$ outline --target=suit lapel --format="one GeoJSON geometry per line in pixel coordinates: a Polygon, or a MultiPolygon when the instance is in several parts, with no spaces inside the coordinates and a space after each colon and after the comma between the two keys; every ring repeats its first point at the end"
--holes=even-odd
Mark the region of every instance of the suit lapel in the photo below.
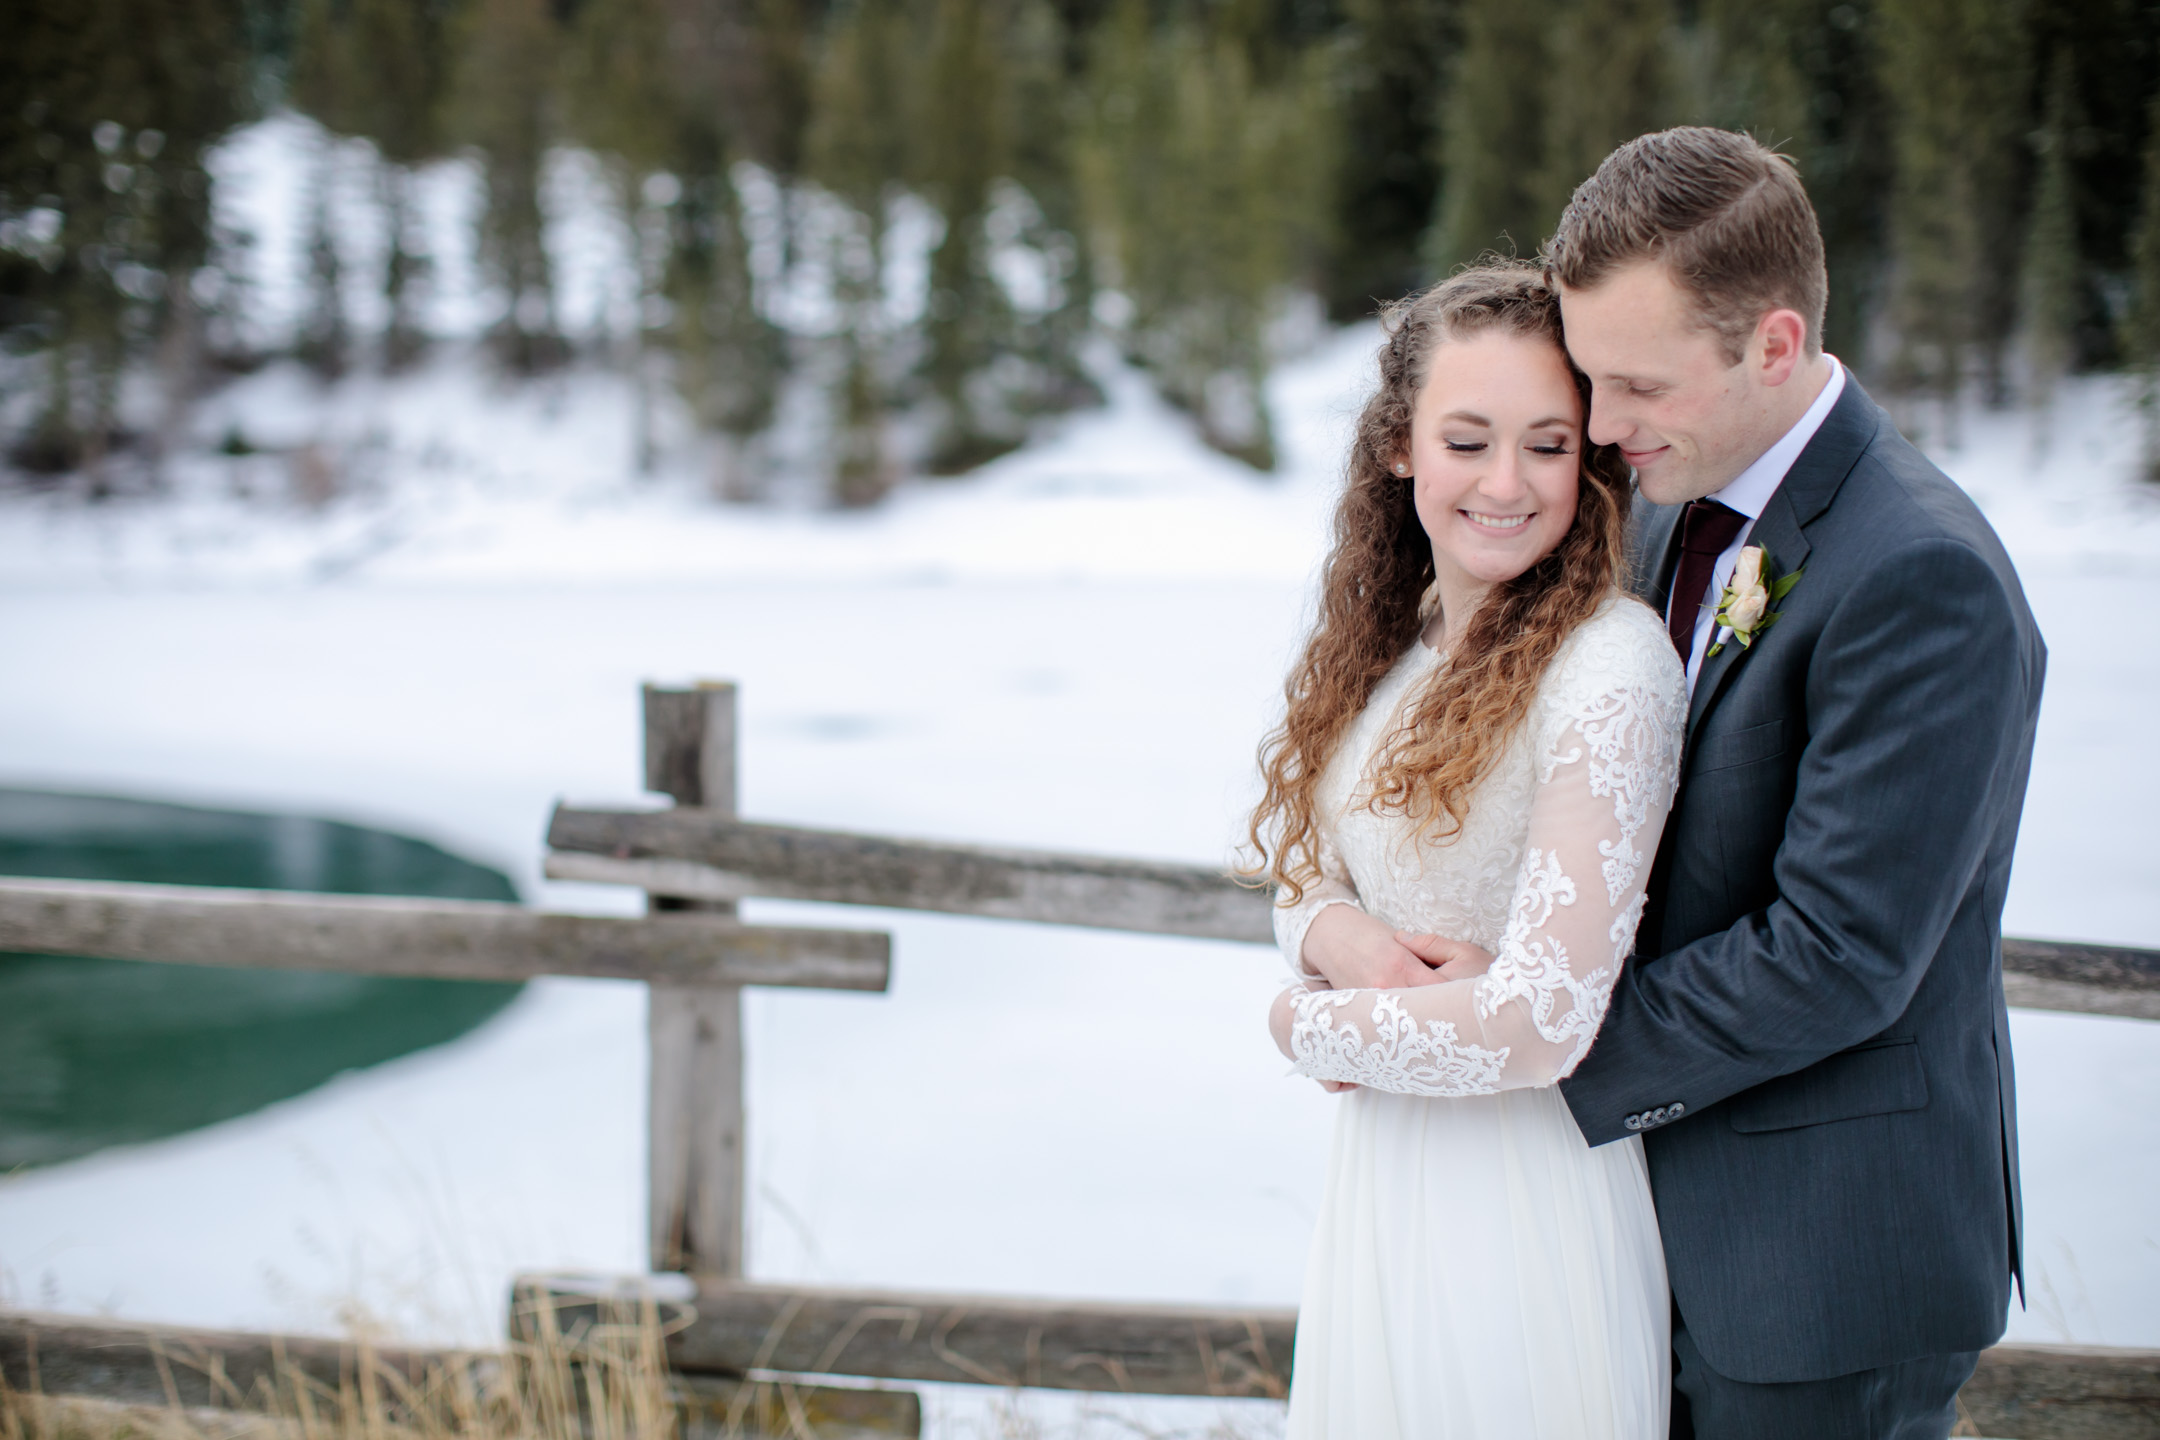
{"type": "MultiPolygon", "coordinates": [[[[1810,547],[1783,485],[1772,496],[1748,534],[1747,544],[1764,548],[1775,570],[1765,580],[1789,575],[1804,566],[1810,547]]],[[[1716,656],[1706,656],[1698,676],[1690,706],[1687,737],[1691,743],[1699,725],[1733,672],[1753,650],[1729,639],[1716,656]]],[[[1712,644],[1718,633],[1713,629],[1712,644]]]]}
{"type": "Polygon", "coordinates": [[[1680,523],[1685,506],[1657,506],[1638,501],[1646,506],[1637,537],[1631,580],[1636,596],[1664,617],[1680,553],[1680,523]]]}
{"type": "MultiPolygon", "coordinates": [[[[1765,548],[1777,578],[1802,569],[1812,549],[1803,529],[1827,508],[1881,426],[1881,411],[1848,371],[1844,389],[1818,431],[1803,450],[1749,532],[1747,544],[1765,548]]],[[[1706,658],[1698,674],[1689,710],[1687,740],[1690,747],[1705,716],[1752,649],[1729,640],[1717,656],[1706,658]]]]}

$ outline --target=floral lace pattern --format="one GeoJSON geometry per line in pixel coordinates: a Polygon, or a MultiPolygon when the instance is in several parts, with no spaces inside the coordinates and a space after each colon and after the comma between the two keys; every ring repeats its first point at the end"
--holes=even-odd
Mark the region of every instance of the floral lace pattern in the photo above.
{"type": "Polygon", "coordinates": [[[1318,1077],[1433,1097],[1486,1093],[1497,1090],[1508,1053],[1459,1043],[1452,1023],[1432,1020],[1423,1027],[1389,993],[1301,989],[1293,996],[1293,1045],[1299,1070],[1318,1077]],[[1372,997],[1369,1019],[1336,1027],[1334,1014],[1362,997],[1372,997]]]}
{"type": "Polygon", "coordinates": [[[1646,864],[1671,803],[1685,725],[1686,693],[1679,662],[1656,615],[1633,600],[1613,599],[1563,643],[1515,740],[1472,796],[1461,830],[1443,840],[1422,839],[1402,816],[1372,811],[1367,786],[1377,749],[1440,659],[1419,644],[1378,688],[1321,780],[1321,878],[1296,905],[1278,909],[1276,933],[1300,985],[1292,994],[1292,1056],[1304,1074],[1417,1095],[1468,1095],[1557,1082],[1587,1053],[1641,916],[1646,864]],[[1495,955],[1482,977],[1403,990],[1331,991],[1303,962],[1303,941],[1314,917],[1329,904],[1355,904],[1397,928],[1464,939],[1495,955]]]}

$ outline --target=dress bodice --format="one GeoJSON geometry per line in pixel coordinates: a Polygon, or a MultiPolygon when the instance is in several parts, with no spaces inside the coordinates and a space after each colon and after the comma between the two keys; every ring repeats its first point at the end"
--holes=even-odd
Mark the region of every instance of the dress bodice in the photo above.
{"type": "Polygon", "coordinates": [[[1464,1094],[1555,1082],[1587,1051],[1639,918],[1650,858],[1672,799],[1685,723],[1686,693],[1680,664],[1659,618],[1635,600],[1614,597],[1562,643],[1527,713],[1469,798],[1459,829],[1436,839],[1402,814],[1369,805],[1375,764],[1406,713],[1445,661],[1416,643],[1378,687],[1324,771],[1318,791],[1320,878],[1297,903],[1277,909],[1277,935],[1299,982],[1291,1044],[1300,1069],[1319,1077],[1417,1094],[1464,1094]],[[1399,990],[1331,991],[1302,960],[1303,941],[1314,917],[1330,904],[1354,904],[1397,928],[1468,941],[1496,956],[1482,977],[1399,990]]]}

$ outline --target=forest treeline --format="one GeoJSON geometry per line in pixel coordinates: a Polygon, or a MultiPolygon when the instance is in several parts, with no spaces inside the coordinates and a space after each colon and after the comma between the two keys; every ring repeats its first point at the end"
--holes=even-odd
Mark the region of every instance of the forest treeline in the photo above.
{"type": "Polygon", "coordinates": [[[431,262],[414,210],[415,175],[440,159],[465,156],[479,177],[476,248],[500,313],[488,336],[500,366],[535,373],[584,352],[672,388],[755,489],[755,451],[791,386],[820,397],[829,493],[841,504],[873,502],[903,470],[959,471],[1016,446],[1039,418],[1096,400],[1085,347],[1117,345],[1223,450],[1267,469],[1274,453],[1263,383],[1278,322],[1296,296],[1350,319],[1490,248],[1533,254],[1574,185],[1620,140],[1675,122],[1743,127],[1793,155],[1823,216],[1832,272],[1828,344],[1893,394],[2043,403],[2063,374],[2100,367],[2160,374],[2160,0],[14,0],[0,21],[0,314],[10,461],[21,473],[99,473],[123,447],[154,462],[183,430],[188,400],[218,369],[261,364],[231,321],[246,292],[221,270],[204,158],[233,127],[285,105],[374,148],[374,185],[391,241],[378,275],[347,276],[321,184],[309,204],[309,302],[289,349],[323,373],[413,364],[431,343],[416,306],[431,262]],[[548,174],[566,150],[595,156],[636,273],[635,323],[608,337],[566,332],[551,249],[548,174]],[[751,191],[779,197],[781,271],[759,266],[746,208],[751,191]],[[791,319],[775,292],[814,272],[825,301],[819,324],[791,319]],[[356,282],[377,288],[388,319],[361,332],[348,305],[356,282]],[[156,403],[123,406],[123,379],[150,376],[156,403]],[[912,244],[928,281],[905,279],[912,244]]]}

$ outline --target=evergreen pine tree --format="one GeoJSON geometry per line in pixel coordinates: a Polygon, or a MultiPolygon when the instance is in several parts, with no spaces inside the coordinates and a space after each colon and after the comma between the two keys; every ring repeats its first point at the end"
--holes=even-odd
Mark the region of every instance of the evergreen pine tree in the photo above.
{"type": "Polygon", "coordinates": [[[516,373],[530,374],[561,359],[563,347],[556,322],[553,274],[545,241],[541,194],[544,163],[556,129],[555,103],[562,37],[549,0],[472,0],[458,27],[458,60],[451,91],[450,124],[454,138],[478,150],[486,198],[479,219],[479,254],[506,306],[492,336],[505,363],[516,373]]]}
{"type": "MultiPolygon", "coordinates": [[[[2128,248],[2137,231],[2145,179],[2144,156],[2150,108],[2160,89],[2160,6],[2109,0],[2025,0],[2029,52],[2042,59],[2066,51],[2074,62],[2072,141],[2068,158],[2080,251],[2079,307],[2073,336],[2076,369],[2120,363],[2121,305],[2133,264],[2128,248]]],[[[2045,109],[2045,93],[2035,96],[2035,113],[2045,109]]],[[[2051,76],[2039,73],[2034,80],[2045,83],[2051,76]]]]}
{"type": "Polygon", "coordinates": [[[367,121],[360,92],[366,80],[357,71],[349,39],[349,28],[335,0],[296,0],[293,41],[286,86],[289,100],[331,131],[354,135],[367,121]]]}
{"type": "Polygon", "coordinates": [[[329,153],[316,156],[308,188],[306,219],[307,230],[305,303],[294,345],[296,356],[323,377],[334,379],[344,374],[350,359],[350,333],[343,293],[343,268],[330,216],[329,194],[335,169],[329,153]]]}
{"type": "Polygon", "coordinates": [[[1461,0],[1345,0],[1343,54],[1339,76],[1344,130],[1356,143],[1341,145],[1334,174],[1334,221],[1323,278],[1327,308],[1340,320],[1370,316],[1378,302],[1404,295],[1428,278],[1422,247],[1433,217],[1439,188],[1440,114],[1433,93],[1459,41],[1461,0]]]}
{"type": "Polygon", "coordinates": [[[1892,100],[1891,137],[1896,170],[1888,207],[1894,286],[1890,313],[1900,346],[1890,377],[1894,386],[1931,394],[1952,418],[1969,371],[1977,370],[1985,397],[1994,402],[2002,393],[2002,351],[2015,320],[2018,241],[2015,207],[2024,135],[2029,128],[2029,67],[2018,9],[1999,0],[1881,0],[1882,69],[1896,81],[1886,87],[1892,100]]]}
{"type": "Polygon", "coordinates": [[[832,458],[832,497],[843,508],[860,508],[874,504],[890,490],[897,477],[896,463],[886,446],[887,397],[872,339],[852,328],[843,335],[844,361],[837,411],[836,441],[832,458]]]}
{"type": "Polygon", "coordinates": [[[2147,478],[2160,483],[2160,93],[2156,93],[2149,115],[2144,153],[2142,202],[2130,244],[2132,299],[2122,324],[2121,344],[2125,356],[2139,378],[2139,398],[2144,427],[2144,472],[2147,478]]]}
{"type": "Polygon", "coordinates": [[[1671,47],[1676,18],[1671,0],[1564,0],[1557,15],[1548,14],[1549,43],[1538,96],[1544,125],[1541,161],[1535,173],[1529,233],[1518,237],[1526,251],[1534,251],[1551,232],[1574,189],[1621,143],[1670,123],[1676,109],[1671,47]]]}
{"type": "Polygon", "coordinates": [[[908,164],[905,57],[911,52],[906,18],[897,0],[860,0],[831,16],[817,69],[805,160],[807,175],[847,208],[847,221],[828,236],[835,297],[843,312],[840,341],[843,351],[831,490],[842,506],[865,506],[881,498],[896,476],[898,464],[888,448],[888,415],[894,404],[885,313],[886,211],[908,164]]]}
{"type": "Polygon", "coordinates": [[[2025,240],[2020,292],[2029,386],[2028,399],[2039,413],[2037,437],[2045,444],[2055,388],[2073,360],[2074,331],[2079,318],[2081,269],[2071,151],[2076,131],[2073,60],[2068,50],[2058,50],[2050,69],[2042,125],[2033,138],[2039,161],[2025,240]]]}
{"type": "Polygon", "coordinates": [[[670,0],[582,0],[565,50],[563,68],[567,132],[580,143],[617,162],[639,177],[666,166],[673,137],[681,121],[681,83],[670,33],[670,0]]]}
{"type": "Polygon", "coordinates": [[[1012,307],[990,271],[990,244],[984,231],[993,183],[1009,169],[1010,109],[1003,55],[1009,0],[934,0],[915,134],[917,150],[910,168],[944,219],[944,234],[930,258],[924,374],[943,414],[928,462],[933,473],[958,473],[1016,447],[1024,437],[1024,416],[1016,415],[1003,388],[984,383],[987,370],[1008,345],[1013,326],[1012,307]]]}
{"type": "Polygon", "coordinates": [[[1083,203],[1074,163],[1073,96],[1083,80],[1068,31],[1050,0],[1017,0],[1006,47],[1009,126],[1008,173],[1034,207],[1034,219],[1021,238],[1041,256],[1052,285],[1045,312],[1028,318],[1015,339],[1030,366],[1033,409],[1054,412],[1099,403],[1102,395],[1081,361],[1081,350],[1092,330],[1093,264],[1083,203]]]}
{"type": "Polygon", "coordinates": [[[787,359],[780,333],[757,308],[741,202],[732,171],[740,152],[716,102],[716,35],[728,33],[729,14],[702,0],[587,0],[567,49],[566,74],[573,133],[607,157],[621,215],[636,257],[634,311],[626,335],[626,361],[639,390],[637,464],[644,471],[655,464],[651,394],[657,361],[671,360],[675,384],[703,428],[722,438],[720,489],[742,497],[755,491],[741,452],[745,441],[768,424],[787,359]]]}
{"type": "Polygon", "coordinates": [[[741,495],[747,477],[734,472],[744,463],[741,447],[770,424],[786,359],[782,335],[758,310],[740,196],[717,134],[699,127],[684,138],[704,141],[705,148],[679,151],[684,176],[678,200],[666,208],[666,259],[662,289],[671,317],[664,337],[673,358],[676,385],[702,429],[723,439],[723,492],[741,495]]]}
{"type": "Polygon", "coordinates": [[[910,130],[908,60],[915,42],[901,0],[855,0],[833,13],[821,50],[814,85],[805,161],[807,176],[857,211],[874,230],[881,230],[890,194],[908,175],[910,130]]]}
{"type": "Polygon", "coordinates": [[[1620,143],[1669,122],[1676,110],[1676,80],[1669,51],[1676,20],[1669,0],[1557,0],[1543,8],[1502,0],[1464,0],[1463,48],[1450,75],[1444,102],[1440,203],[1428,249],[1434,269],[1443,271],[1487,252],[1533,256],[1551,231],[1572,190],[1620,143]]]}
{"type": "Polygon", "coordinates": [[[1846,361],[1864,367],[1884,269],[1884,203],[1890,180],[1890,156],[1874,0],[1703,0],[1693,24],[1683,28],[1678,48],[1683,110],[1687,121],[1746,131],[1793,158],[1819,217],[1831,285],[1823,341],[1846,361]]]}
{"type": "MultiPolygon", "coordinates": [[[[207,151],[253,103],[239,6],[231,0],[179,0],[147,6],[116,0],[17,0],[0,27],[0,247],[0,338],[42,356],[44,376],[27,433],[11,439],[11,458],[25,468],[48,473],[77,472],[92,494],[119,484],[105,458],[122,440],[118,385],[125,364],[156,357],[165,373],[169,412],[155,440],[170,439],[172,416],[187,400],[195,377],[192,284],[210,249],[207,151]]],[[[140,473],[155,484],[158,442],[140,473]]]]}
{"type": "Polygon", "coordinates": [[[1775,147],[1805,146],[1811,126],[1810,78],[1801,68],[1809,31],[1824,22],[1816,0],[1703,0],[1674,53],[1678,110],[1686,122],[1744,131],[1775,147]]]}
{"type": "Polygon", "coordinates": [[[1428,247],[1428,268],[1439,275],[1490,250],[1531,255],[1554,217],[1546,215],[1539,182],[1545,157],[1544,96],[1552,18],[1520,0],[1462,0],[1462,46],[1440,90],[1440,177],[1438,207],[1428,247]]]}
{"type": "Polygon", "coordinates": [[[1154,30],[1141,0],[1122,0],[1095,37],[1089,116],[1080,162],[1095,230],[1108,240],[1102,259],[1134,309],[1124,337],[1127,351],[1149,368],[1164,396],[1195,414],[1207,443],[1263,469],[1273,468],[1275,451],[1264,390],[1267,324],[1291,283],[1310,274],[1324,232],[1331,115],[1322,56],[1308,55],[1270,80],[1257,72],[1245,40],[1180,20],[1154,30]]]}
{"type": "Polygon", "coordinates": [[[827,6],[819,0],[667,0],[669,41],[684,85],[683,98],[711,108],[735,152],[789,181],[801,174],[803,145],[810,117],[815,34],[827,6]]]}
{"type": "Polygon", "coordinates": [[[681,120],[680,81],[671,44],[671,8],[666,0],[588,0],[580,9],[565,63],[572,134],[603,156],[629,260],[627,316],[619,322],[620,365],[629,374],[635,395],[633,461],[638,473],[649,473],[655,465],[653,345],[645,317],[658,307],[664,257],[649,254],[654,227],[641,224],[646,180],[670,165],[681,120]]]}
{"type": "Polygon", "coordinates": [[[384,360],[393,369],[415,360],[426,342],[418,312],[419,290],[429,269],[412,203],[413,168],[442,154],[441,126],[449,68],[445,0],[306,0],[296,35],[291,88],[294,102],[335,132],[367,138],[378,150],[377,193],[388,235],[382,288],[389,313],[383,337],[384,360]]]}

